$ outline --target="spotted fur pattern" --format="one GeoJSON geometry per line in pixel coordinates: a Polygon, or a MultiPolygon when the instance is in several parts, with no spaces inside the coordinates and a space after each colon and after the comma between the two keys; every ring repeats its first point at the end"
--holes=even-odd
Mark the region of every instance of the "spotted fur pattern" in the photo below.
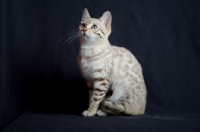
{"type": "Polygon", "coordinates": [[[90,100],[88,109],[83,112],[83,116],[88,117],[96,115],[102,116],[106,116],[108,114],[112,114],[117,115],[121,114],[132,115],[137,115],[144,114],[145,110],[146,102],[146,96],[147,92],[144,80],[142,73],[142,69],[139,63],[130,51],[122,47],[113,46],[109,43],[108,38],[111,32],[111,22],[112,18],[110,12],[108,11],[103,14],[101,18],[97,19],[91,18],[86,8],[82,17],[81,23],[79,27],[80,49],[78,57],[78,61],[83,77],[86,79],[90,97],[89,98],[90,100]]]}

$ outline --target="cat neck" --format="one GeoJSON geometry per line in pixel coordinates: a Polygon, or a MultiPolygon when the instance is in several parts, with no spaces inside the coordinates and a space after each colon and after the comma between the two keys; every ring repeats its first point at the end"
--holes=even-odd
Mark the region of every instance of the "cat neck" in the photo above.
{"type": "Polygon", "coordinates": [[[96,44],[82,44],[80,45],[80,49],[79,53],[81,57],[90,58],[96,57],[101,55],[106,54],[107,51],[111,45],[110,44],[108,40],[106,41],[104,41],[100,43],[96,44]]]}

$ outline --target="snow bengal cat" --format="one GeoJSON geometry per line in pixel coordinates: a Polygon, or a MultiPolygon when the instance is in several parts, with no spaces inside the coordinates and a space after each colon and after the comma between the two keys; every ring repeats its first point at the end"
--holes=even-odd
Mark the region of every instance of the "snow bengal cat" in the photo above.
{"type": "Polygon", "coordinates": [[[86,79],[89,92],[89,105],[88,109],[81,114],[86,117],[89,117],[97,115],[100,116],[105,116],[109,114],[118,115],[139,115],[144,114],[145,110],[146,102],[146,97],[147,93],[141,66],[137,60],[131,52],[125,48],[111,45],[108,38],[111,33],[111,25],[112,17],[110,12],[106,11],[99,19],[91,18],[87,9],[84,9],[80,25],[78,29],[78,34],[80,41],[80,48],[77,60],[83,76],[86,79]]]}

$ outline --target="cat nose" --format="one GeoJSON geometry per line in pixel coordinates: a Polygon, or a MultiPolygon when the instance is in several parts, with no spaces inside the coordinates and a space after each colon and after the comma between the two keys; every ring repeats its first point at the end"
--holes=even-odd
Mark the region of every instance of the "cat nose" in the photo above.
{"type": "Polygon", "coordinates": [[[86,30],[88,29],[83,29],[84,32],[88,31],[86,30]]]}

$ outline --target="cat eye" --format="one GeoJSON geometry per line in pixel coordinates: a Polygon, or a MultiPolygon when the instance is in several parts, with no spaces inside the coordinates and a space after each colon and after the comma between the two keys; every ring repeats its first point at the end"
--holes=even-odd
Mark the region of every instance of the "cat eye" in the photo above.
{"type": "Polygon", "coordinates": [[[85,28],[85,23],[82,23],[81,26],[83,28],[85,28]]]}
{"type": "Polygon", "coordinates": [[[91,28],[93,29],[97,29],[97,25],[94,24],[94,26],[93,24],[91,28]]]}

